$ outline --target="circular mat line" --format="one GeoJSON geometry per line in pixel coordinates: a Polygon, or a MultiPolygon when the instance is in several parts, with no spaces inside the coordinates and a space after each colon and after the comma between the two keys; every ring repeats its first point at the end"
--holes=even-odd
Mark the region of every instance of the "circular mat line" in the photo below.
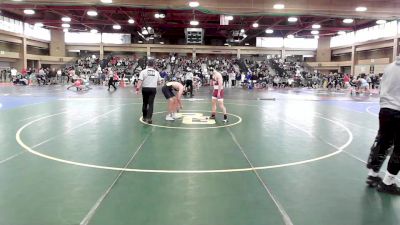
{"type": "Polygon", "coordinates": [[[331,122],[341,127],[345,130],[348,135],[348,139],[346,143],[339,147],[334,147],[338,150],[331,153],[323,156],[317,157],[311,159],[288,163],[267,166],[263,166],[251,168],[240,168],[226,169],[204,170],[166,170],[144,169],[127,168],[104,166],[97,165],[78,162],[62,159],[44,154],[34,150],[29,146],[24,143],[21,138],[21,134],[26,128],[39,121],[52,117],[59,115],[60,114],[53,114],[39,118],[27,123],[17,130],[15,138],[18,144],[27,151],[37,156],[54,161],[77,166],[100,169],[118,171],[134,172],[151,173],[179,174],[200,174],[221,173],[244,172],[256,170],[262,170],[278,168],[286,167],[310,163],[328,158],[338,154],[342,152],[352,142],[353,138],[352,132],[346,126],[339,122],[321,116],[317,116],[331,122]]]}

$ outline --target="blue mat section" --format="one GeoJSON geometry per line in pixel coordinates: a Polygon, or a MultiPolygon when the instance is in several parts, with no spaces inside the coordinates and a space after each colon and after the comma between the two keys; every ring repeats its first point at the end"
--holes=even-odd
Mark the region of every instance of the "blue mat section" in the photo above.
{"type": "Polygon", "coordinates": [[[16,108],[29,105],[43,103],[55,100],[58,98],[48,97],[28,97],[24,96],[26,97],[0,97],[0,110],[2,110],[16,108]]]}

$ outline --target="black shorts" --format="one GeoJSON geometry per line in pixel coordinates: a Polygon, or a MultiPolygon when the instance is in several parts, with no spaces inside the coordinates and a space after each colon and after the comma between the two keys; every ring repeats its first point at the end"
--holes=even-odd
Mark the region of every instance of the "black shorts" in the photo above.
{"type": "Polygon", "coordinates": [[[186,87],[193,86],[193,81],[191,80],[186,80],[185,85],[186,87]]]}
{"type": "Polygon", "coordinates": [[[172,87],[170,86],[163,86],[162,88],[162,92],[164,95],[166,99],[171,99],[169,98],[175,97],[174,92],[173,94],[172,87]]]}

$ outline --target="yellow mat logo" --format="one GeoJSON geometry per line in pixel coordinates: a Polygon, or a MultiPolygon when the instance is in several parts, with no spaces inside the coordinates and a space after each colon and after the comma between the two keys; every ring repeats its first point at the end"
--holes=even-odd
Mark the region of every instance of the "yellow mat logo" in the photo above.
{"type": "Polygon", "coordinates": [[[182,122],[183,124],[194,125],[211,125],[216,123],[215,120],[209,119],[208,120],[208,116],[204,116],[203,113],[177,113],[178,118],[182,118],[182,122]]]}

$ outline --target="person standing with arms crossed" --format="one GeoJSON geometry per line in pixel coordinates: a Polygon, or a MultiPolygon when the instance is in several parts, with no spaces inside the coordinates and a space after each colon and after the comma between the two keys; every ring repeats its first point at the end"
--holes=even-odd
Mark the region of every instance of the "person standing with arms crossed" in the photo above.
{"type": "Polygon", "coordinates": [[[378,135],[371,149],[367,165],[369,171],[367,180],[367,184],[372,187],[377,187],[377,191],[391,194],[400,195],[400,189],[396,183],[396,177],[400,170],[400,56],[398,56],[393,63],[388,66],[385,70],[382,78],[380,90],[380,102],[379,123],[379,128],[378,135]],[[379,177],[379,171],[388,154],[388,149],[393,145],[393,151],[389,160],[386,173],[383,179],[379,177]]]}
{"type": "Polygon", "coordinates": [[[214,88],[212,96],[212,113],[210,119],[215,119],[216,115],[217,106],[217,102],[218,102],[219,108],[223,111],[224,117],[223,122],[226,123],[228,122],[226,107],[224,106],[223,97],[224,99],[223,79],[222,74],[215,70],[216,69],[211,69],[212,73],[212,77],[213,83],[214,88]]]}
{"type": "Polygon", "coordinates": [[[152,117],[153,113],[154,101],[157,91],[156,89],[158,84],[160,81],[160,76],[159,72],[154,69],[155,64],[155,60],[151,58],[150,57],[147,61],[147,68],[141,71],[139,76],[139,80],[136,89],[136,93],[137,95],[141,89],[142,93],[142,97],[143,101],[142,109],[143,117],[143,121],[149,123],[147,124],[152,124],[152,117]]]}

